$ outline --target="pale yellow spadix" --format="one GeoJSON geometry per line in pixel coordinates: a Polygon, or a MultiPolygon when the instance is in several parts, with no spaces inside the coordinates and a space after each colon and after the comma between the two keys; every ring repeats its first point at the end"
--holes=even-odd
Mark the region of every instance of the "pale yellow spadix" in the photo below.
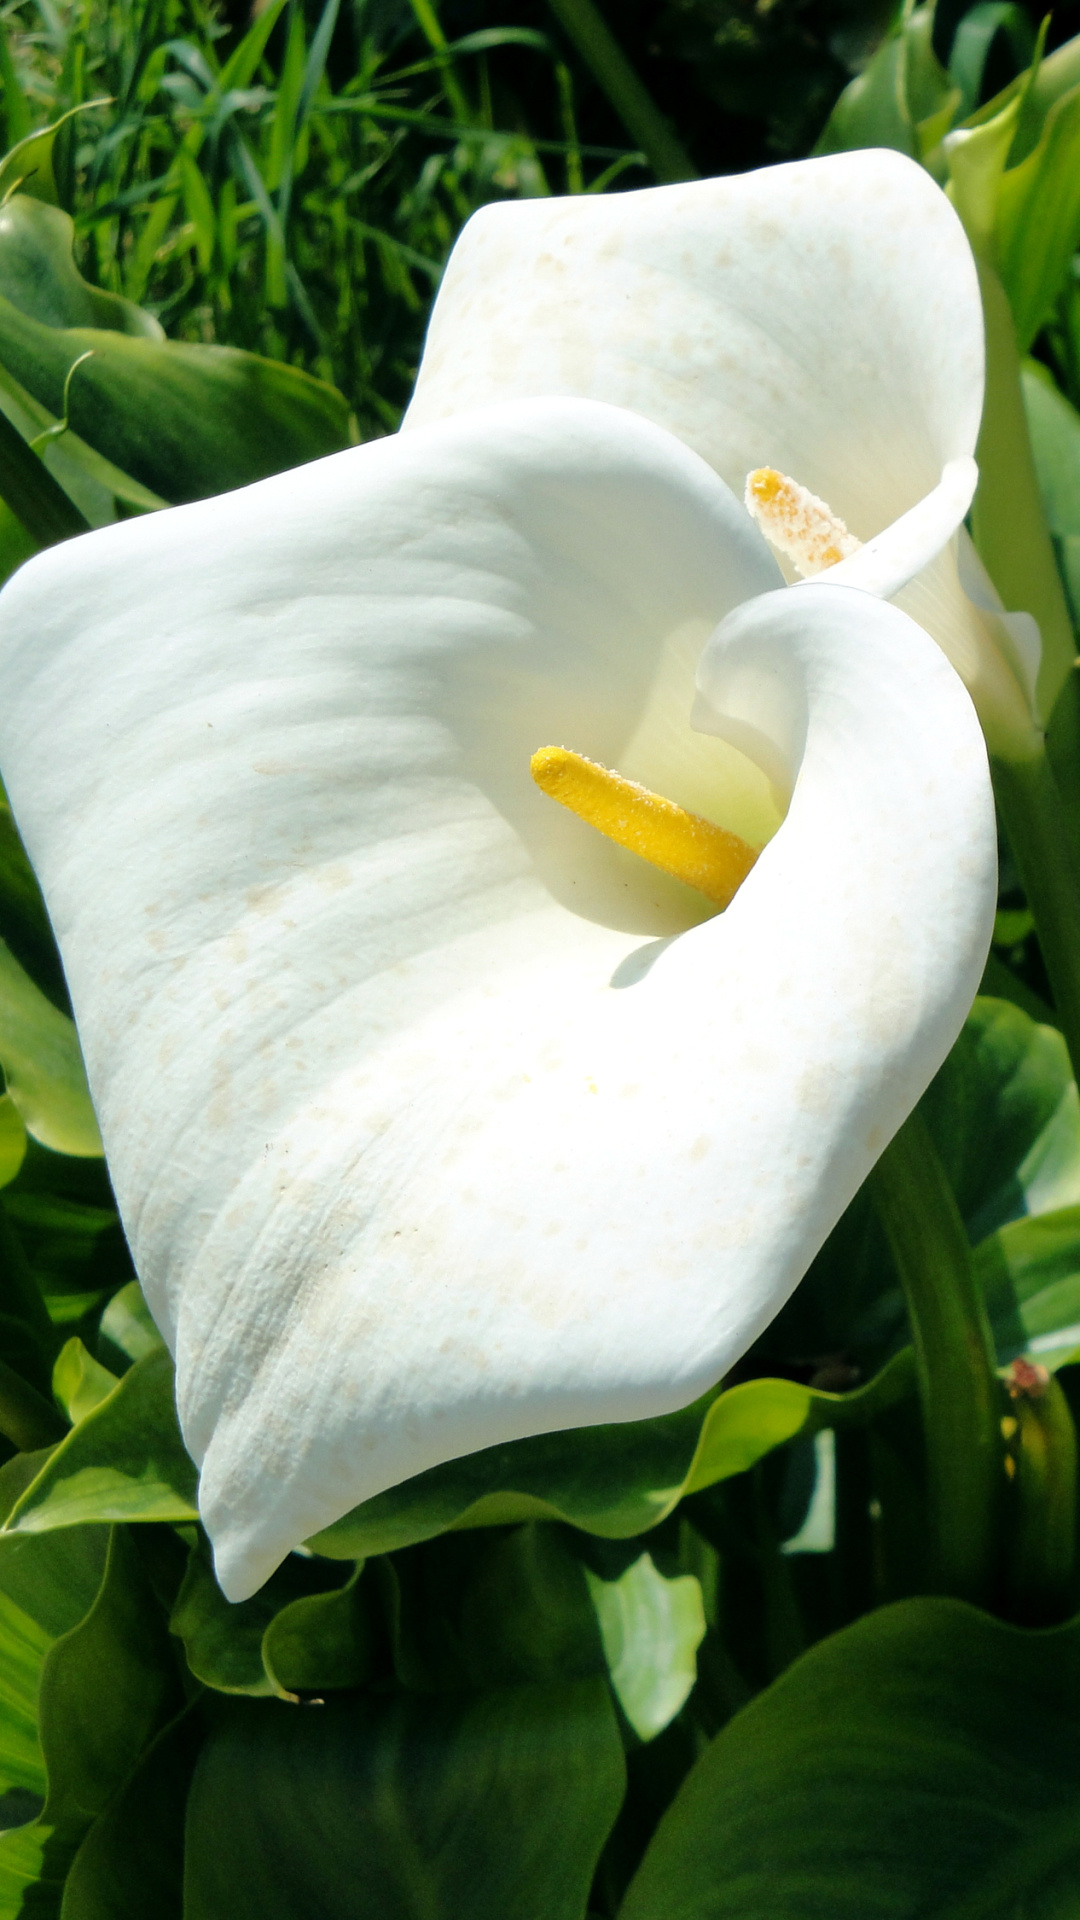
{"type": "Polygon", "coordinates": [[[801,576],[808,579],[858,552],[862,544],[825,503],[796,481],[772,468],[757,468],[746,477],[745,504],[772,546],[785,555],[801,576]]]}
{"type": "Polygon", "coordinates": [[[640,785],[571,750],[553,745],[535,751],[529,764],[532,777],[543,792],[582,818],[610,839],[705,895],[721,909],[729,904],[757,858],[757,852],[740,837],[640,785]]]}

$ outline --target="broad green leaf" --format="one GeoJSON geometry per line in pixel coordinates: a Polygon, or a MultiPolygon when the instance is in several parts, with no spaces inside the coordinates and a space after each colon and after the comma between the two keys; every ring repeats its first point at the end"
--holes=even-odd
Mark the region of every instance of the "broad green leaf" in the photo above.
{"type": "Polygon", "coordinates": [[[52,1639],[42,1626],[0,1589],[0,1794],[16,1787],[43,1795],[45,1788],[44,1764],[37,1733],[37,1699],[43,1661],[52,1639]]]}
{"type": "Polygon", "coordinates": [[[34,442],[39,458],[93,526],[109,525],[117,516],[117,503],[138,513],[161,509],[167,502],[109,461],[69,428],[60,431],[61,422],[4,369],[0,366],[0,409],[28,442],[34,442]]]}
{"type": "Polygon", "coordinates": [[[130,1273],[130,1260],[114,1209],[67,1197],[62,1190],[69,1168],[83,1166],[100,1172],[105,1186],[104,1166],[99,1159],[76,1161],[50,1154],[30,1143],[24,1166],[16,1182],[4,1190],[0,1210],[15,1228],[54,1318],[77,1318],[95,1302],[79,1297],[110,1290],[130,1273]],[[75,1296],[75,1313],[57,1313],[58,1297],[75,1296]]]}
{"type": "Polygon", "coordinates": [[[980,1244],[975,1255],[977,1271],[984,1288],[1000,1360],[1005,1362],[1021,1353],[1035,1354],[1042,1363],[1053,1368],[1072,1356],[1080,1345],[1080,1207],[1072,1207],[1010,1223],[980,1244]]]}
{"type": "Polygon", "coordinates": [[[706,1623],[700,1582],[690,1573],[669,1578],[659,1572],[649,1554],[644,1552],[618,1579],[610,1581],[589,1573],[588,1582],[599,1624],[612,1685],[627,1720],[640,1738],[646,1742],[662,1732],[682,1707],[696,1682],[696,1652],[705,1634],[706,1623]]]}
{"type": "Polygon", "coordinates": [[[493,1689],[476,1696],[345,1696],[314,1709],[260,1701],[225,1701],[197,1763],[188,1802],[184,1920],[294,1920],[301,1912],[327,1920],[355,1920],[360,1911],[396,1920],[582,1920],[596,1860],[622,1800],[625,1765],[606,1682],[588,1680],[564,1686],[493,1689]]]}
{"type": "Polygon", "coordinates": [[[148,340],[94,328],[53,328],[33,319],[0,296],[0,364],[54,415],[62,414],[65,380],[75,360],[92,350],[71,383],[67,407],[72,428],[101,454],[155,493],[174,504],[229,490],[341,449],[349,444],[348,409],[338,391],[295,368],[234,348],[148,340]]]}
{"type": "Polygon", "coordinates": [[[102,1149],[73,1022],[50,1003],[0,940],[0,1060],[9,1093],[31,1135],[55,1151],[78,1156],[101,1156],[102,1149]]]}
{"type": "MultiPolygon", "coordinates": [[[[551,1684],[588,1678],[604,1671],[603,1651],[583,1569],[560,1528],[529,1522],[508,1533],[502,1531],[478,1540],[471,1535],[449,1534],[375,1565],[386,1596],[394,1670],[404,1687],[423,1692],[508,1686],[528,1682],[551,1684]]],[[[368,1580],[356,1590],[362,1600],[368,1580]]]]}
{"type": "Polygon", "coordinates": [[[90,1610],[102,1582],[109,1530],[99,1525],[49,1534],[8,1536],[0,1533],[0,1591],[37,1625],[51,1642],[77,1625],[90,1610]]]}
{"type": "Polygon", "coordinates": [[[91,286],[78,272],[73,257],[74,223],[65,211],[18,192],[0,204],[0,281],[7,299],[22,312],[52,328],[83,327],[113,330],[157,341],[165,339],[161,326],[151,315],[120,296],[91,286]]]}
{"type": "Polygon", "coordinates": [[[161,1732],[142,1756],[130,1778],[91,1827],[74,1858],[64,1886],[60,1920],[145,1920],[149,1913],[157,1920],[182,1920],[184,1824],[187,1790],[199,1745],[201,1729],[196,1715],[189,1708],[161,1732]]]}
{"type": "Polygon", "coordinates": [[[1013,313],[1019,346],[1025,352],[1053,309],[1080,239],[1080,84],[1055,102],[1048,114],[1037,146],[1020,164],[1009,169],[999,184],[995,225],[997,262],[1013,313]]]}
{"type": "Polygon", "coordinates": [[[276,1617],[341,1582],[341,1568],[291,1554],[262,1588],[248,1600],[236,1604],[226,1600],[216,1582],[205,1540],[200,1537],[191,1549],[184,1577],[170,1617],[170,1631],[182,1641],[190,1671],[198,1680],[220,1692],[270,1696],[276,1689],[263,1661],[263,1637],[276,1617]]]}
{"type": "MultiPolygon", "coordinates": [[[[45,1657],[40,1686],[39,1727],[49,1786],[37,1830],[45,1838],[44,1859],[53,1871],[66,1866],[96,1817],[102,1813],[159,1729],[183,1706],[164,1617],[136,1547],[123,1528],[112,1532],[102,1586],[86,1619],[56,1642],[45,1657]]],[[[0,1888],[5,1858],[0,1840],[0,1888]]]]}
{"type": "Polygon", "coordinates": [[[17,1176],[26,1153],[26,1129],[21,1116],[9,1093],[0,1096],[0,1187],[5,1186],[17,1176]]]}
{"type": "Polygon", "coordinates": [[[955,1601],[917,1598],[880,1610],[815,1647],[730,1721],[691,1771],[658,1829],[620,1912],[620,1920],[907,1920],[916,1914],[956,1920],[1064,1920],[1080,1908],[1080,1830],[1075,1813],[1080,1784],[1080,1627],[1025,1633],[955,1601]]]}
{"type": "Polygon", "coordinates": [[[76,1336],[66,1342],[56,1360],[52,1383],[54,1396],[64,1408],[73,1425],[77,1424],[98,1406],[116,1386],[118,1378],[92,1356],[80,1338],[76,1336]]]}
{"type": "MultiPolygon", "coordinates": [[[[1064,1042],[1058,1030],[1040,1024],[1005,999],[977,998],[961,1035],[920,1104],[975,1244],[1007,1221],[1080,1203],[1080,1108],[1064,1042]]],[[[815,1368],[839,1355],[869,1375],[910,1338],[903,1296],[866,1188],[850,1206],[787,1305],[760,1338],[753,1355],[757,1371],[815,1368]]]]}
{"type": "Polygon", "coordinates": [[[313,1550],[331,1557],[358,1558],[428,1539],[450,1528],[488,1526],[532,1519],[566,1520],[583,1530],[609,1539],[626,1538],[661,1523],[684,1495],[746,1470],[765,1454],[799,1434],[850,1421],[860,1423],[913,1390],[910,1356],[904,1355],[867,1387],[851,1394],[824,1393],[783,1380],[749,1381],[717,1397],[663,1418],[541,1436],[485,1450],[431,1470],[365,1503],[310,1541],[313,1550]]]}
{"type": "Polygon", "coordinates": [[[318,1695],[359,1685],[370,1676],[373,1661],[371,1616],[366,1594],[358,1590],[364,1563],[359,1563],[344,1586],[326,1593],[299,1597],[277,1612],[266,1629],[261,1646],[262,1668],[272,1690],[283,1696],[318,1695]]]}
{"type": "Polygon", "coordinates": [[[924,1097],[923,1108],[972,1237],[977,1241],[1008,1219],[1080,1202],[1080,1109],[1064,1042],[1056,1029],[1039,1025],[1008,1002],[978,999],[946,1063],[924,1097]]]}
{"type": "Polygon", "coordinates": [[[80,1422],[50,1456],[39,1475],[14,1506],[5,1526],[10,1532],[33,1533],[105,1520],[180,1521],[196,1520],[196,1469],[181,1441],[173,1399],[171,1358],[163,1348],[136,1363],[102,1402],[80,1422]]]}

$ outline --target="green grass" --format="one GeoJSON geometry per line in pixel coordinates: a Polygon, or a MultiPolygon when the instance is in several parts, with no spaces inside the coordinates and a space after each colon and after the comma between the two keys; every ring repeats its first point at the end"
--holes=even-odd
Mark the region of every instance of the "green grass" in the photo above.
{"type": "Polygon", "coordinates": [[[337,384],[351,401],[362,437],[395,428],[411,386],[430,303],[448,250],[473,209],[491,199],[602,188],[630,168],[647,181],[641,157],[617,147],[583,150],[577,137],[573,78],[548,34],[526,28],[482,28],[448,48],[428,0],[397,9],[396,31],[367,11],[343,20],[336,0],[312,18],[296,0],[274,0],[245,33],[231,33],[205,0],[84,0],[73,7],[39,0],[4,10],[6,145],[69,109],[80,108],[57,145],[56,168],[61,201],[76,218],[81,268],[89,279],[151,308],[174,339],[232,343],[290,362],[337,384]],[[524,111],[503,83],[492,87],[492,61],[510,46],[548,95],[561,139],[537,140],[526,130],[524,111]]]}

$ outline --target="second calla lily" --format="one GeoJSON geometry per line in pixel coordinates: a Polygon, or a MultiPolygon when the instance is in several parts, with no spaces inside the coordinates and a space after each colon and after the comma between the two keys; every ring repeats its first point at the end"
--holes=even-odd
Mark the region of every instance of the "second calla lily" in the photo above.
{"type": "Polygon", "coordinates": [[[920,166],[892,151],[863,150],[741,175],[628,193],[488,206],[470,219],[455,247],[436,304],[406,429],[495,401],[538,395],[578,395],[633,409],[667,428],[705,458],[738,495],[755,469],[773,468],[826,505],[863,547],[829,576],[896,601],[937,639],[972,693],[992,751],[1021,760],[1036,749],[1040,732],[1035,693],[1041,638],[1030,614],[1006,614],[961,525],[978,480],[973,458],[983,405],[984,333],[977,270],[962,225],[945,196],[920,166]]]}
{"type": "Polygon", "coordinates": [[[996,892],[994,816],[983,739],[969,698],[937,646],[899,609],[842,585],[790,591],[744,507],[696,451],[640,416],[589,400],[550,397],[491,406],[353,450],[230,496],[102,530],[31,561],[0,599],[0,764],[58,934],[119,1204],[150,1306],[175,1355],[178,1406],[224,1591],[244,1598],[294,1546],[370,1495],[440,1461],[521,1435],[665,1412],[714,1383],[777,1310],[952,1044],[979,982],[996,892]],[[619,770],[761,844],[776,785],[787,814],[725,912],[552,802],[529,775],[532,755],[553,743],[619,770]]]}

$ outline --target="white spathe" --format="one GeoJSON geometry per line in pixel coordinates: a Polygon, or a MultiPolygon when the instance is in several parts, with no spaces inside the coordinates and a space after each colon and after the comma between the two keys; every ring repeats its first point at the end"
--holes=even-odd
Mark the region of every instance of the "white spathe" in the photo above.
{"type": "Polygon", "coordinates": [[[748,472],[772,466],[818,495],[874,553],[843,563],[849,580],[896,600],[935,636],[969,688],[994,746],[1013,755],[1033,751],[1032,698],[1039,637],[1032,621],[1021,635],[972,604],[959,583],[954,540],[977,480],[973,459],[983,404],[984,328],[976,267],[962,225],[947,199],[923,168],[895,151],[864,150],[737,175],[633,192],[489,205],[470,218],[455,246],[436,302],[406,430],[493,402],[529,396],[576,395],[635,410],[667,428],[700,454],[740,496],[748,472]]]}
{"type": "Polygon", "coordinates": [[[714,1382],[777,1310],[954,1040],[978,984],[996,894],[994,817],[983,739],[968,696],[936,646],[897,609],[848,588],[788,589],[745,510],[698,455],[643,418],[589,401],[518,401],[356,449],[234,494],[120,525],[53,549],[24,567],[0,598],[0,765],[57,929],[123,1221],[152,1311],[176,1356],[178,1405],[223,1588],[235,1600],[253,1592],[288,1550],[365,1498],[433,1464],[516,1436],[672,1410],[714,1382]],[[686,656],[698,661],[707,711],[759,727],[793,796],[787,817],[727,912],[701,922],[702,902],[547,800],[529,778],[530,752],[557,741],[663,786],[683,747],[721,824],[732,747],[690,731],[686,656]]]}

